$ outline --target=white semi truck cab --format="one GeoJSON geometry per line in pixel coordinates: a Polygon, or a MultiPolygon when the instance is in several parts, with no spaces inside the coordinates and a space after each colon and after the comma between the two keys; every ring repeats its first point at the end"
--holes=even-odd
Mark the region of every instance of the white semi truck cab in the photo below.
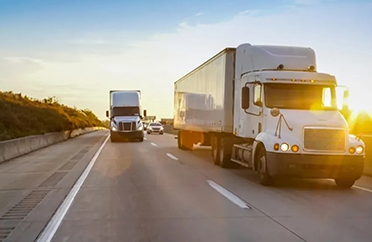
{"type": "Polygon", "coordinates": [[[140,91],[118,90],[111,90],[110,93],[110,111],[106,111],[106,116],[110,118],[110,137],[112,142],[120,141],[118,140],[122,139],[126,139],[137,140],[142,142],[144,138],[143,126],[142,122],[140,96],[141,95],[140,91]]]}
{"type": "Polygon", "coordinates": [[[364,167],[365,145],[358,137],[350,134],[347,122],[338,109],[336,96],[337,84],[335,77],[324,73],[318,73],[314,51],[310,48],[279,46],[255,46],[248,44],[243,44],[234,49],[227,49],[175,83],[175,128],[179,129],[179,148],[184,149],[191,148],[190,144],[199,142],[205,145],[212,144],[212,156],[215,163],[224,167],[229,167],[236,163],[253,169],[258,172],[261,184],[270,185],[276,177],[328,178],[335,179],[336,184],[341,187],[350,187],[361,177],[364,167]],[[214,82],[210,78],[211,74],[199,74],[206,71],[209,67],[209,72],[216,72],[214,76],[221,74],[225,76],[219,92],[204,90],[202,86],[208,87],[208,82],[214,82]],[[209,108],[199,102],[202,111],[188,108],[192,102],[186,100],[196,94],[207,96],[214,101],[208,103],[209,108]],[[205,84],[199,84],[198,90],[184,83],[193,79],[193,74],[200,83],[204,77],[205,84]],[[224,59],[224,71],[216,69],[215,62],[224,59]],[[204,113],[214,110],[215,120],[208,120],[204,113]],[[223,96],[223,104],[216,105],[218,100],[217,95],[223,96]],[[219,117],[217,110],[224,110],[219,117]]]}

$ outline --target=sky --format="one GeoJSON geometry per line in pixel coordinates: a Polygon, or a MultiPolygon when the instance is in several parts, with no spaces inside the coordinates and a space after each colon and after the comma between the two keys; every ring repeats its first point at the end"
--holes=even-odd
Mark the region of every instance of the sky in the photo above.
{"type": "Polygon", "coordinates": [[[57,1],[35,0],[0,0],[0,91],[20,92],[33,98],[57,97],[62,103],[79,108],[89,108],[101,119],[105,119],[105,112],[109,107],[108,90],[117,89],[142,90],[142,105],[149,115],[156,115],[158,119],[173,117],[173,85],[175,81],[226,47],[235,47],[242,43],[303,46],[314,48],[316,52],[318,71],[335,75],[339,84],[347,86],[350,91],[350,106],[357,110],[363,109],[372,110],[372,96],[368,87],[372,87],[370,73],[372,62],[372,0],[275,0],[271,1],[231,0],[224,1],[214,0],[193,0],[183,1],[161,0],[156,1],[144,0],[133,1],[71,0],[57,1]]]}

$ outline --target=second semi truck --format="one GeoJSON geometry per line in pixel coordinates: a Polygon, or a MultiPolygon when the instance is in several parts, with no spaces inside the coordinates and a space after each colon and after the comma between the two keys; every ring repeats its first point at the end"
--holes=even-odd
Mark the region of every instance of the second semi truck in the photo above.
{"type": "Polygon", "coordinates": [[[110,138],[112,142],[115,142],[124,139],[138,140],[138,141],[142,142],[144,138],[142,119],[141,112],[140,91],[134,90],[111,90],[109,96],[110,94],[110,111],[106,111],[106,115],[110,120],[110,138]]]}
{"type": "Polygon", "coordinates": [[[203,64],[174,83],[174,128],[178,130],[178,145],[180,149],[193,149],[193,144],[212,145],[212,157],[215,164],[226,168],[238,164],[251,168],[257,171],[261,185],[270,185],[276,177],[333,178],[338,186],[345,188],[351,187],[362,174],[364,166],[365,147],[362,141],[349,133],[348,124],[338,109],[336,97],[337,82],[334,76],[317,72],[315,53],[311,48],[280,46],[256,46],[244,43],[236,48],[226,48],[203,64]]]}

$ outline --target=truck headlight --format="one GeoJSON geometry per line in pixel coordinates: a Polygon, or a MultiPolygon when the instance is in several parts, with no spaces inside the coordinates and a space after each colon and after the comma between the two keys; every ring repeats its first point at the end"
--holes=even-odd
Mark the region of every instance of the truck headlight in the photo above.
{"type": "Polygon", "coordinates": [[[138,128],[139,131],[143,130],[143,126],[141,124],[138,128]]]}
{"type": "Polygon", "coordinates": [[[111,129],[113,131],[117,131],[117,128],[114,126],[112,126],[111,129]]]}
{"type": "Polygon", "coordinates": [[[290,145],[286,143],[282,143],[280,147],[281,151],[285,152],[288,151],[290,146],[288,146],[290,145]]]}
{"type": "Polygon", "coordinates": [[[358,154],[362,154],[364,150],[363,146],[360,145],[356,147],[356,153],[358,154]]]}

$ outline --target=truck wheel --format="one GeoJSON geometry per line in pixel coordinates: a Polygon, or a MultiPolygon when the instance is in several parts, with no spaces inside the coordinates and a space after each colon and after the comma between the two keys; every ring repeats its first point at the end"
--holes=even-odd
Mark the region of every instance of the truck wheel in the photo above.
{"type": "Polygon", "coordinates": [[[220,161],[219,154],[220,156],[219,147],[219,138],[217,136],[213,136],[211,138],[211,142],[212,150],[211,152],[213,161],[215,165],[220,165],[220,161]]]}
{"type": "Polygon", "coordinates": [[[354,185],[355,181],[354,179],[340,178],[339,179],[335,179],[335,182],[338,187],[343,188],[345,189],[350,188],[354,185]]]}
{"type": "Polygon", "coordinates": [[[267,165],[266,152],[264,148],[261,148],[259,151],[257,158],[258,171],[259,177],[259,181],[261,185],[268,186],[273,185],[273,178],[269,175],[267,165]]]}
{"type": "Polygon", "coordinates": [[[222,168],[231,168],[233,167],[233,163],[231,160],[231,150],[232,150],[230,146],[227,138],[222,137],[219,141],[219,163],[222,168]]]}
{"type": "Polygon", "coordinates": [[[191,140],[189,139],[187,139],[187,137],[184,132],[180,131],[178,133],[178,148],[182,150],[192,150],[193,148],[193,144],[191,140]]]}
{"type": "Polygon", "coordinates": [[[184,150],[185,149],[182,144],[182,132],[180,131],[179,130],[177,139],[178,147],[179,149],[184,150]]]}
{"type": "Polygon", "coordinates": [[[144,138],[141,138],[140,137],[139,142],[143,142],[144,140],[144,138]]]}
{"type": "Polygon", "coordinates": [[[112,143],[117,142],[118,142],[118,140],[115,136],[113,132],[110,132],[110,138],[111,142],[114,142],[112,143]]]}

